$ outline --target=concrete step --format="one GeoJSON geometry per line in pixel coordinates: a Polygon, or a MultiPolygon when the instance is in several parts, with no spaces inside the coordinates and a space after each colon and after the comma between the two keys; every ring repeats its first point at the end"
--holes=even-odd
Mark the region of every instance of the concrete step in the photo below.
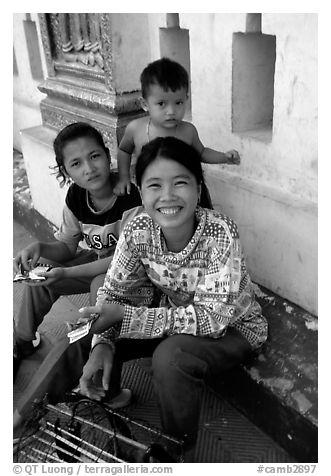
{"type": "Polygon", "coordinates": [[[301,462],[316,462],[318,451],[318,374],[317,370],[318,358],[317,318],[290,302],[261,287],[256,287],[256,294],[269,324],[269,338],[262,351],[248,363],[225,377],[220,381],[213,384],[213,388],[221,395],[226,398],[248,417],[252,421],[301,462]]]}

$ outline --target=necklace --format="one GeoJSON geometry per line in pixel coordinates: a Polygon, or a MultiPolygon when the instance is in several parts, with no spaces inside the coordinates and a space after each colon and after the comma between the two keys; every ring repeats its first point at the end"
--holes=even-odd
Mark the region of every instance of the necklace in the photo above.
{"type": "Polygon", "coordinates": [[[89,193],[87,190],[87,203],[89,208],[95,213],[101,213],[112,206],[115,202],[117,197],[115,194],[112,194],[108,201],[106,202],[104,206],[100,209],[94,201],[92,197],[89,193]]]}
{"type": "MultiPolygon", "coordinates": [[[[147,124],[147,137],[149,143],[151,141],[150,136],[150,130],[151,118],[149,118],[149,120],[147,124]]],[[[177,130],[178,124],[176,124],[175,128],[175,132],[173,137],[177,137],[177,130]]]]}

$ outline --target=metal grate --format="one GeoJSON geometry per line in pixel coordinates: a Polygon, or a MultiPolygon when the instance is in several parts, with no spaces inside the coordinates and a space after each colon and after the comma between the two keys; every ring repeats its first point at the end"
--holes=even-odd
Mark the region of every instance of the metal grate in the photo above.
{"type": "MultiPolygon", "coordinates": [[[[86,399],[81,399],[77,401],[52,405],[45,401],[36,406],[32,417],[25,425],[14,452],[14,461],[19,463],[58,462],[74,463],[79,462],[101,462],[105,463],[118,462],[129,462],[133,463],[146,462],[183,462],[183,443],[167,435],[143,421],[139,421],[122,412],[115,412],[103,404],[86,399]]],[[[77,400],[77,395],[70,393],[70,398],[77,400]]]]}

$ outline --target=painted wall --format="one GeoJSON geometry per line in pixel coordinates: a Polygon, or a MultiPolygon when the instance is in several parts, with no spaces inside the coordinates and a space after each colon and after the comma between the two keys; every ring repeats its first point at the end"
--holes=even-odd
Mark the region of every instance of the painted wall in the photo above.
{"type": "Polygon", "coordinates": [[[256,130],[267,130],[272,128],[273,114],[275,55],[276,57],[276,39],[275,35],[265,35],[260,32],[254,33],[234,33],[232,45],[232,130],[235,132],[242,132],[256,130]]]}
{"type": "Polygon", "coordinates": [[[242,156],[242,165],[233,170],[233,174],[253,179],[308,200],[317,201],[317,14],[262,14],[262,32],[276,37],[276,55],[274,97],[274,112],[272,142],[267,143],[231,132],[232,95],[232,33],[245,31],[245,14],[181,14],[181,27],[190,29],[190,35],[192,98],[192,116],[202,139],[206,145],[224,150],[235,147],[240,151],[242,156]]]}
{"type": "Polygon", "coordinates": [[[276,36],[276,58],[275,67],[273,129],[269,134],[259,133],[233,134],[231,127],[232,101],[232,33],[245,32],[246,15],[242,14],[182,14],[181,27],[190,29],[191,70],[192,78],[192,120],[198,128],[203,144],[222,150],[237,148],[243,160],[239,167],[221,166],[205,166],[205,172],[215,207],[230,215],[237,221],[251,274],[257,282],[317,314],[317,14],[262,14],[262,33],[276,36]]]}
{"type": "Polygon", "coordinates": [[[49,221],[59,227],[62,221],[62,210],[67,190],[67,186],[61,188],[54,174],[55,157],[52,145],[56,135],[56,131],[40,126],[24,129],[21,133],[21,140],[25,165],[33,204],[35,209],[49,221]]]}
{"type": "MultiPolygon", "coordinates": [[[[205,166],[205,174],[215,206],[237,220],[248,265],[253,279],[317,315],[317,14],[262,14],[262,33],[276,36],[276,53],[274,83],[273,128],[268,131],[232,133],[232,42],[234,33],[245,33],[246,14],[224,14],[180,13],[180,26],[189,30],[191,79],[192,119],[205,145],[223,151],[234,148],[239,151],[242,159],[241,166],[205,166]]],[[[14,43],[17,62],[21,69],[25,84],[14,84],[14,122],[18,130],[24,122],[26,127],[37,124],[40,116],[36,106],[42,95],[38,91],[36,82],[29,76],[22,29],[20,25],[24,14],[16,14],[17,25],[14,20],[14,43]],[[27,118],[35,123],[28,124],[27,118]],[[29,109],[23,109],[26,102],[29,109]]],[[[117,18],[119,32],[127,26],[129,35],[142,36],[142,28],[147,36],[143,35],[144,57],[147,62],[160,57],[160,28],[166,27],[166,14],[152,13],[140,18],[133,30],[135,14],[126,14],[117,18]]],[[[135,88],[145,61],[134,53],[134,63],[129,56],[115,58],[117,63],[116,81],[135,88]],[[130,72],[130,77],[123,77],[126,67],[130,72]]],[[[38,161],[32,155],[28,161],[38,193],[42,195],[40,185],[42,180],[36,171],[38,161]]],[[[38,140],[32,139],[28,130],[25,135],[29,154],[38,154],[38,140]]],[[[56,223],[61,217],[50,209],[38,210],[56,223]]],[[[115,33],[115,41],[122,42],[119,51],[127,51],[125,36],[115,33]]],[[[258,93],[249,90],[247,94],[255,94],[258,102],[258,93]]]]}
{"type": "Polygon", "coordinates": [[[133,14],[127,13],[114,13],[112,16],[112,31],[113,53],[113,69],[112,74],[116,91],[121,92],[136,91],[140,86],[139,77],[140,73],[145,66],[150,54],[150,44],[148,38],[148,15],[140,13],[133,14]]]}
{"type": "MultiPolygon", "coordinates": [[[[40,101],[46,96],[39,91],[37,87],[43,80],[34,78],[29,58],[29,54],[27,42],[27,30],[24,25],[24,21],[29,20],[29,14],[15,13],[13,16],[13,44],[17,70],[13,77],[13,145],[15,149],[22,151],[20,131],[25,128],[42,124],[40,109],[40,101]]],[[[41,71],[46,78],[46,66],[39,31],[39,26],[37,14],[30,14],[31,19],[34,23],[37,33],[38,45],[33,45],[30,38],[31,55],[40,55],[41,71]]]]}

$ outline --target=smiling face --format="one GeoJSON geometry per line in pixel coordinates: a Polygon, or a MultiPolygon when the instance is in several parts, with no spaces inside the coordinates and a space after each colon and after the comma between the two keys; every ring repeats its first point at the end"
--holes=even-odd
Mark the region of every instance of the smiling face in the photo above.
{"type": "Polygon", "coordinates": [[[167,243],[169,249],[173,251],[178,251],[186,246],[193,234],[195,229],[195,210],[197,205],[200,192],[200,186],[197,182],[195,176],[184,166],[173,160],[161,157],[157,157],[146,169],[142,177],[141,186],[141,194],[144,207],[146,211],[150,216],[161,228],[167,243]]]}
{"type": "Polygon", "coordinates": [[[81,137],[70,141],[63,147],[64,167],[66,172],[75,183],[81,187],[93,193],[101,191],[109,186],[110,164],[110,159],[105,149],[100,146],[94,138],[90,137],[81,137]]]}
{"type": "Polygon", "coordinates": [[[170,129],[176,126],[184,117],[187,98],[187,92],[185,88],[181,88],[173,92],[171,89],[165,90],[157,84],[151,84],[148,89],[148,95],[145,101],[145,105],[148,111],[152,121],[155,126],[170,129]]]}

